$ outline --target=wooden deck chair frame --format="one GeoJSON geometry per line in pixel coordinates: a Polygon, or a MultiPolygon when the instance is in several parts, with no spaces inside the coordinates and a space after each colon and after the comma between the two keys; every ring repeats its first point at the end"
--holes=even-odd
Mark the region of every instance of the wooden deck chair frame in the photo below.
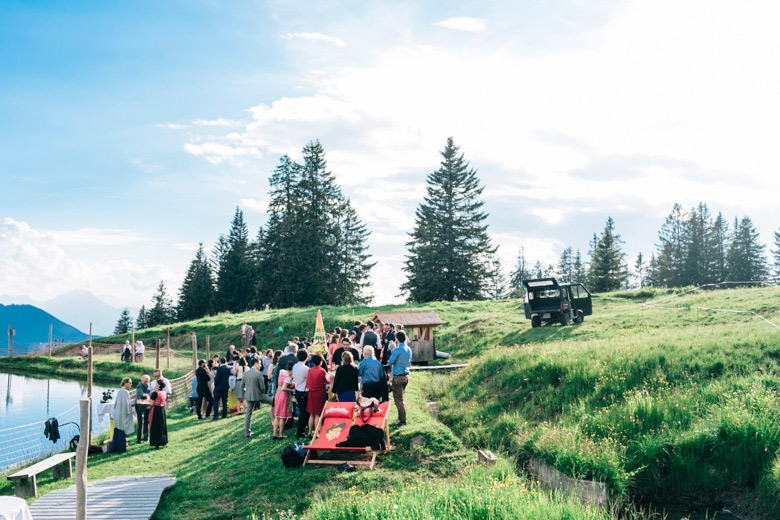
{"type": "MultiPolygon", "coordinates": [[[[360,448],[336,448],[324,449],[308,448],[303,464],[304,467],[307,464],[336,465],[347,463],[362,467],[366,467],[370,470],[374,470],[377,457],[380,452],[393,450],[390,444],[389,429],[389,401],[385,405],[385,412],[382,418],[381,429],[385,432],[386,450],[374,450],[370,447],[360,448]],[[339,451],[359,453],[371,453],[370,460],[358,460],[310,459],[311,451],[339,451]]],[[[312,440],[312,444],[318,439],[324,420],[324,408],[317,425],[312,440]]],[[[353,415],[353,425],[371,424],[371,418],[368,423],[363,422],[358,413],[356,420],[353,415]]]]}

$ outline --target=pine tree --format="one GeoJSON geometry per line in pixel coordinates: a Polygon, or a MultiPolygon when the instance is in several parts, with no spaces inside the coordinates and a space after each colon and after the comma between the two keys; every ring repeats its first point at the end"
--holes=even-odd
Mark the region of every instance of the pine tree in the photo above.
{"type": "Polygon", "coordinates": [[[683,286],[685,281],[685,265],[687,254],[685,235],[687,215],[680,204],[674,204],[672,211],[665,221],[659,233],[658,253],[656,259],[655,282],[660,286],[683,286]]]}
{"type": "Polygon", "coordinates": [[[572,283],[585,283],[587,278],[587,272],[582,260],[580,249],[578,248],[574,256],[573,265],[573,272],[572,283]]]}
{"type": "Polygon", "coordinates": [[[503,272],[502,266],[498,255],[494,254],[490,261],[490,272],[489,279],[485,296],[489,299],[496,300],[500,300],[505,298],[507,293],[507,279],[503,272]]]}
{"type": "Polygon", "coordinates": [[[210,314],[214,308],[215,293],[214,282],[210,266],[201,242],[182,283],[179,293],[177,312],[177,318],[182,321],[187,321],[201,318],[210,314]]]}
{"type": "Polygon", "coordinates": [[[133,323],[129,310],[126,308],[122,310],[119,318],[114,330],[115,335],[130,333],[133,323]]]}
{"type": "Polygon", "coordinates": [[[711,271],[713,259],[709,230],[712,225],[712,221],[709,210],[705,203],[701,203],[690,211],[685,225],[683,234],[685,257],[683,261],[683,272],[680,281],[681,285],[693,285],[698,286],[712,281],[712,275],[711,271]]]}
{"type": "Polygon", "coordinates": [[[349,199],[342,201],[336,205],[337,225],[338,230],[335,261],[337,266],[335,283],[336,289],[335,293],[336,301],[343,305],[365,305],[374,297],[366,291],[370,285],[369,278],[371,268],[376,264],[370,261],[370,256],[367,251],[369,233],[366,226],[359,218],[349,199]]]}
{"type": "Polygon", "coordinates": [[[736,225],[727,256],[729,281],[762,281],[766,279],[768,273],[765,255],[764,256],[765,246],[758,241],[759,235],[750,218],[745,215],[736,225]]]}
{"type": "Polygon", "coordinates": [[[495,251],[484,223],[488,215],[481,210],[485,202],[479,199],[484,187],[480,186],[475,170],[470,168],[450,136],[441,154],[443,159],[439,168],[427,176],[427,195],[416,211],[416,224],[411,236],[404,268],[408,278],[401,288],[411,302],[468,300],[481,298],[491,273],[487,261],[495,251]]]}
{"type": "Polygon", "coordinates": [[[655,253],[653,252],[650,260],[647,267],[645,279],[645,287],[654,287],[657,285],[656,280],[657,266],[657,262],[655,257],[655,253]]]}
{"type": "Polygon", "coordinates": [[[566,247],[562,253],[557,264],[555,276],[558,283],[571,283],[574,277],[573,252],[572,247],[566,247]]]}
{"type": "Polygon", "coordinates": [[[173,323],[175,319],[175,309],[171,300],[167,294],[163,281],[161,281],[155,293],[152,298],[153,305],[148,311],[146,315],[146,326],[151,327],[173,323]]]}
{"type": "Polygon", "coordinates": [[[637,287],[640,289],[646,286],[647,276],[647,269],[644,260],[643,255],[640,251],[637,256],[636,260],[634,264],[634,273],[636,277],[637,281],[637,287]]]}
{"type": "Polygon", "coordinates": [[[774,268],[774,281],[776,284],[780,284],[780,230],[774,232],[774,247],[776,248],[771,251],[772,253],[774,268]]]}
{"type": "Polygon", "coordinates": [[[725,281],[727,277],[727,254],[729,247],[729,224],[720,212],[718,215],[712,223],[708,232],[711,240],[712,253],[711,274],[711,280],[715,283],[725,281]]]}
{"type": "Polygon", "coordinates": [[[237,206],[227,237],[221,236],[215,249],[216,277],[216,292],[217,310],[226,310],[234,313],[248,310],[254,295],[254,282],[251,277],[252,269],[250,264],[248,230],[241,210],[237,206]]]}
{"type": "Polygon", "coordinates": [[[524,247],[520,246],[517,259],[515,264],[515,268],[510,275],[509,286],[510,291],[509,298],[522,298],[524,293],[523,285],[523,281],[532,278],[532,275],[529,270],[526,261],[524,247]]]}
{"type": "Polygon", "coordinates": [[[621,248],[622,240],[619,234],[615,233],[614,220],[609,216],[603,231],[596,244],[589,271],[590,289],[594,292],[605,292],[617,290],[625,286],[627,279],[627,267],[624,262],[625,254],[621,248]]]}
{"type": "Polygon", "coordinates": [[[533,269],[532,270],[532,277],[535,278],[543,278],[544,276],[544,272],[542,264],[539,260],[534,265],[533,269]]]}
{"type": "Polygon", "coordinates": [[[137,316],[135,326],[136,330],[147,329],[145,328],[149,327],[147,318],[148,314],[146,307],[142,305],[137,316]]]}

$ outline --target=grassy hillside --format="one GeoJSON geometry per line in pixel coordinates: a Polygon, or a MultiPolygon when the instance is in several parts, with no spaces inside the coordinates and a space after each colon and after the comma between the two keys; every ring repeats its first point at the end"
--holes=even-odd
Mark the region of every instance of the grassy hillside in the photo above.
{"type": "Polygon", "coordinates": [[[515,335],[517,345],[492,348],[475,359],[469,368],[449,380],[440,390],[442,418],[469,443],[493,446],[518,455],[540,457],[570,475],[607,482],[616,494],[630,492],[655,497],[705,493],[735,486],[754,486],[765,478],[776,479],[777,455],[780,445],[780,330],[750,315],[701,310],[694,307],[752,310],[775,322],[780,321],[780,289],[766,288],[694,293],[662,302],[679,310],[655,309],[639,305],[647,294],[617,293],[597,298],[594,316],[580,326],[518,331],[515,335]]]}

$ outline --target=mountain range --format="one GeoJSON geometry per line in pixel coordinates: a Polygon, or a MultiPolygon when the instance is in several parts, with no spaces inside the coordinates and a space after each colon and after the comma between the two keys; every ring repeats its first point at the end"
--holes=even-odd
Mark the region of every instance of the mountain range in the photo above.
{"type": "MultiPolygon", "coordinates": [[[[48,313],[32,305],[0,305],[0,323],[5,327],[10,324],[16,332],[13,338],[13,346],[15,350],[26,350],[35,343],[48,343],[49,324],[52,324],[52,339],[64,339],[66,343],[88,340],[88,335],[80,331],[74,327],[60,320],[48,313]]],[[[8,349],[8,336],[6,328],[0,336],[0,350],[8,349]]]]}
{"type": "MultiPolygon", "coordinates": [[[[24,296],[17,297],[0,295],[0,304],[32,305],[69,324],[81,331],[88,332],[90,322],[92,323],[93,336],[104,336],[111,335],[123,309],[114,307],[104,302],[88,291],[82,290],[73,290],[47,301],[40,301],[24,296]]],[[[133,319],[138,315],[138,308],[128,307],[133,319]]],[[[48,320],[46,326],[48,336],[48,320]]],[[[0,322],[5,326],[4,322],[0,322]]]]}

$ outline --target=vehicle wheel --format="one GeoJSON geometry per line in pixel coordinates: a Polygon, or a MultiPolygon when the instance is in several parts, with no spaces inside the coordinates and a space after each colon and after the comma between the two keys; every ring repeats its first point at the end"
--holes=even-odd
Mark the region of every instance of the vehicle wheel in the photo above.
{"type": "Polygon", "coordinates": [[[562,314],[561,312],[559,319],[562,326],[568,326],[570,322],[569,316],[569,312],[563,312],[562,314]]]}
{"type": "Polygon", "coordinates": [[[537,328],[541,326],[541,319],[539,315],[536,315],[532,316],[531,321],[532,328],[537,328]]]}
{"type": "Polygon", "coordinates": [[[577,310],[577,315],[574,319],[573,321],[578,324],[582,323],[584,319],[584,315],[582,311],[583,310],[577,310]]]}

